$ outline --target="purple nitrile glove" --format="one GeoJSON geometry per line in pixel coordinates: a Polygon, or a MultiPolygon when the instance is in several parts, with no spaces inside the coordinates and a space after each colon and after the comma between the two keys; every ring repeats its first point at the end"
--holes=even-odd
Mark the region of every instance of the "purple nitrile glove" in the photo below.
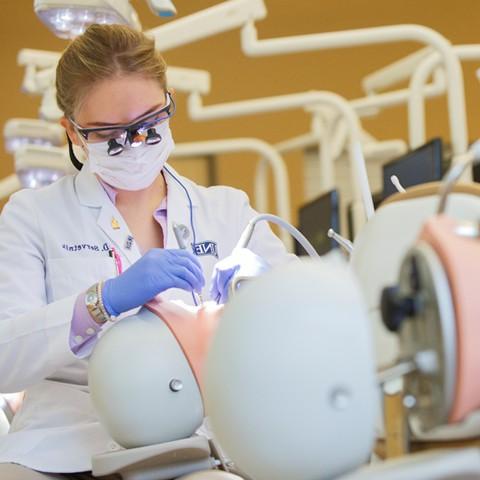
{"type": "Polygon", "coordinates": [[[223,259],[216,264],[213,271],[210,289],[210,298],[218,303],[225,303],[228,299],[228,293],[230,284],[235,275],[249,277],[257,276],[269,270],[270,266],[264,259],[257,255],[247,248],[235,248],[230,256],[223,259]]]}
{"type": "Polygon", "coordinates": [[[197,258],[191,253],[185,250],[155,248],[150,250],[129,268],[117,277],[107,280],[102,288],[102,297],[105,308],[110,315],[117,316],[121,313],[143,305],[151,300],[158,294],[171,288],[178,288],[183,290],[200,292],[205,283],[204,277],[201,266],[197,258]]]}

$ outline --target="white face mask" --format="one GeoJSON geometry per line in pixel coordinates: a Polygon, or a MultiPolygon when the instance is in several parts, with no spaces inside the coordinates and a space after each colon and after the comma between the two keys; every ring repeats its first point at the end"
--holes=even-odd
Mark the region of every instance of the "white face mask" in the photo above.
{"type": "Polygon", "coordinates": [[[142,190],[150,186],[160,173],[174,147],[174,143],[170,129],[168,119],[156,127],[156,131],[161,137],[161,141],[154,145],[148,145],[144,143],[137,147],[126,146],[123,152],[116,156],[109,156],[108,151],[108,142],[88,144],[88,160],[86,164],[90,172],[96,174],[105,182],[115,188],[132,191],[142,190]]]}

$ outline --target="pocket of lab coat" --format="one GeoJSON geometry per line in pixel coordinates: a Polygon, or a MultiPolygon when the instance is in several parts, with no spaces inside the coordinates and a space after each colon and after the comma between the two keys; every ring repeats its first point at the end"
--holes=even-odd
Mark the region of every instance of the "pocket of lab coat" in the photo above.
{"type": "Polygon", "coordinates": [[[79,294],[93,284],[101,280],[105,280],[116,275],[114,260],[107,256],[89,256],[87,257],[63,258],[48,259],[47,264],[47,269],[46,273],[48,302],[56,301],[74,294],[79,294]]]}

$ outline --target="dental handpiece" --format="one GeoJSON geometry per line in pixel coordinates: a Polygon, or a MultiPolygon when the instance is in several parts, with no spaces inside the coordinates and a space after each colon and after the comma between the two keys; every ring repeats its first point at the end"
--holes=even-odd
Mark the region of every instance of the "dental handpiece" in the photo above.
{"type": "Polygon", "coordinates": [[[351,254],[353,250],[353,246],[352,242],[340,235],[331,228],[327,231],[327,236],[332,239],[336,241],[348,254],[351,254]]]}
{"type": "MultiPolygon", "coordinates": [[[[184,225],[180,225],[173,222],[173,229],[178,245],[181,250],[187,250],[187,246],[184,239],[188,238],[189,234],[188,228],[184,225]]],[[[203,307],[203,299],[201,294],[199,293],[196,294],[198,301],[195,298],[195,292],[192,291],[192,297],[194,298],[194,302],[199,305],[203,307]]]]}

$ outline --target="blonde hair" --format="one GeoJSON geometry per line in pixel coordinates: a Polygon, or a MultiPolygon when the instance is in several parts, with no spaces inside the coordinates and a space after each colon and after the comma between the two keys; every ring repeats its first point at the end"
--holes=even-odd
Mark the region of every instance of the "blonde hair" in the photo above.
{"type": "Polygon", "coordinates": [[[95,24],[88,27],[84,34],[73,40],[63,53],[57,66],[56,73],[56,96],[58,105],[67,118],[73,118],[74,113],[91,87],[97,82],[122,74],[134,74],[141,75],[148,79],[157,80],[162,88],[166,90],[166,64],[161,55],[155,48],[154,40],[142,33],[124,25],[101,25],[95,24]]]}

